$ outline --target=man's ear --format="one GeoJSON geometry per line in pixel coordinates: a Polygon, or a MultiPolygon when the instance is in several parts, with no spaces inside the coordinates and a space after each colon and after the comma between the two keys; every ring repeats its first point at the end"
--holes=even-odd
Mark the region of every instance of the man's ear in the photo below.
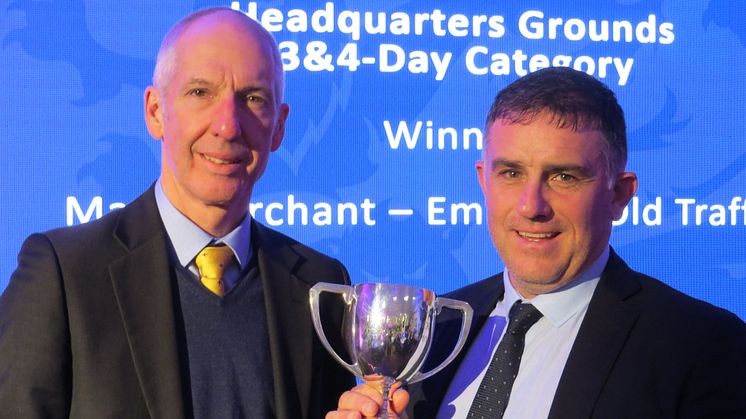
{"type": "Polygon", "coordinates": [[[635,174],[631,172],[623,172],[618,175],[613,187],[613,200],[611,204],[612,214],[613,220],[619,220],[623,213],[624,209],[635,194],[638,186],[638,180],[635,174]]]}
{"type": "Polygon", "coordinates": [[[272,153],[279,148],[281,144],[284,137],[285,131],[286,122],[290,109],[288,104],[284,103],[280,105],[278,112],[277,121],[275,125],[275,130],[273,134],[271,148],[272,153]]]}
{"type": "Polygon", "coordinates": [[[144,115],[147,128],[151,136],[156,139],[162,139],[164,132],[162,100],[161,94],[155,86],[149,86],[144,93],[144,115]]]}
{"type": "Polygon", "coordinates": [[[484,164],[483,160],[478,160],[475,164],[475,166],[477,174],[479,184],[485,198],[487,197],[488,193],[485,182],[484,175],[484,164]]]}

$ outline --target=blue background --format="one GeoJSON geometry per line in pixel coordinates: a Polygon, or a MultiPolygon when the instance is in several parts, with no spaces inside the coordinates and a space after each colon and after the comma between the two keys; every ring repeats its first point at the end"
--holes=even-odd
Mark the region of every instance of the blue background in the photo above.
{"type": "MultiPolygon", "coordinates": [[[[733,197],[746,197],[746,102],[743,98],[746,69],[746,1],[709,0],[683,1],[591,1],[565,2],[535,1],[405,2],[336,1],[335,10],[429,13],[438,8],[445,14],[498,15],[505,17],[506,34],[499,38],[480,37],[365,35],[358,42],[341,33],[274,33],[278,41],[294,41],[303,48],[308,41],[323,40],[336,53],[348,42],[356,42],[362,55],[373,55],[384,42],[411,49],[454,53],[444,80],[436,81],[433,74],[383,73],[373,66],[317,72],[301,68],[287,72],[286,99],[292,108],[284,144],[271,158],[267,172],[255,190],[253,202],[286,202],[288,193],[310,206],[317,202],[359,202],[368,197],[376,204],[376,225],[280,225],[278,229],[343,261],[355,282],[384,281],[420,285],[442,293],[503,270],[484,224],[428,225],[427,198],[440,195],[450,202],[483,203],[473,166],[480,153],[474,146],[467,150],[391,149],[381,121],[433,121],[433,127],[479,128],[496,92],[517,76],[471,75],[464,64],[466,50],[479,44],[494,52],[557,55],[616,56],[635,60],[628,83],[620,87],[614,75],[603,80],[616,92],[628,119],[630,169],[640,177],[638,196],[642,207],[662,197],[661,226],[626,223],[615,228],[611,243],[633,268],[659,278],[678,289],[746,317],[746,225],[741,211],[734,226],[695,225],[690,213],[689,225],[683,226],[677,198],[694,198],[698,203],[728,205],[733,197]],[[674,24],[675,41],[669,45],[654,44],[525,39],[516,29],[520,13],[534,9],[552,17],[641,22],[654,13],[658,21],[674,24]],[[387,208],[413,208],[412,217],[389,217],[387,208]]],[[[74,196],[85,210],[95,196],[102,196],[105,214],[111,203],[132,201],[158,177],[161,145],[147,135],[142,115],[142,93],[150,80],[159,41],[172,24],[193,10],[212,5],[230,6],[230,1],[0,1],[0,7],[0,123],[3,132],[0,181],[0,290],[4,289],[16,265],[15,258],[24,238],[32,233],[66,225],[67,196],[74,196]]],[[[325,7],[323,2],[275,1],[258,3],[260,13],[267,8],[316,10],[325,7]]]]}

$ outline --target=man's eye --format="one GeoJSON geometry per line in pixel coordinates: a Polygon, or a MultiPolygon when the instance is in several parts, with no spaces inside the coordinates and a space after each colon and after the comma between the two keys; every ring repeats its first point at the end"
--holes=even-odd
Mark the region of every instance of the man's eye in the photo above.
{"type": "Polygon", "coordinates": [[[519,172],[511,169],[512,170],[505,170],[500,173],[502,177],[508,178],[509,179],[513,179],[519,177],[519,172]]]}
{"type": "Polygon", "coordinates": [[[248,95],[246,99],[248,103],[257,103],[262,104],[266,102],[266,100],[264,97],[257,95],[255,95],[251,94],[253,95],[248,95]]]}
{"type": "Polygon", "coordinates": [[[200,88],[194,88],[189,91],[189,95],[199,97],[203,97],[207,95],[208,93],[206,89],[200,88]]]}
{"type": "Polygon", "coordinates": [[[555,176],[555,179],[561,182],[566,183],[573,182],[578,179],[574,176],[566,173],[560,173],[555,176]]]}

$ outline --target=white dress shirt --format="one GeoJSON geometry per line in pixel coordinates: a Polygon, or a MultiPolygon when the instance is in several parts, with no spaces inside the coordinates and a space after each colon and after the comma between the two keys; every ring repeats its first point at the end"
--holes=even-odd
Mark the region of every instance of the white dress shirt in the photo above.
{"type": "Polygon", "coordinates": [[[529,300],[522,298],[509,281],[509,271],[505,271],[503,278],[505,289],[504,299],[499,301],[474,341],[454,377],[439,410],[438,419],[462,418],[466,417],[491,360],[503,335],[510,307],[519,299],[532,304],[544,315],[526,334],[524,351],[517,375],[503,419],[544,419],[548,416],[561,375],[595,289],[609,256],[608,246],[600,257],[582,274],[563,287],[551,293],[539,295],[529,300]]]}

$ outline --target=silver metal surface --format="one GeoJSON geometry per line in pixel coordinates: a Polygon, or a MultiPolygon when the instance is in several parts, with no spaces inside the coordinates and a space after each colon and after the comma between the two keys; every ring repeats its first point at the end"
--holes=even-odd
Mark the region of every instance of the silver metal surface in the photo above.
{"type": "Polygon", "coordinates": [[[433,292],[426,289],[396,284],[372,283],[349,286],[336,284],[318,283],[310,291],[309,298],[314,325],[321,342],[335,359],[360,378],[376,374],[399,381],[413,383],[429,377],[439,371],[454,359],[463,346],[471,324],[472,308],[465,302],[443,298],[437,298],[433,292]],[[461,332],[454,350],[440,365],[425,373],[420,372],[430,348],[436,317],[443,307],[459,310],[462,314],[461,332]],[[343,321],[343,336],[353,364],[347,363],[334,351],[324,333],[320,319],[319,295],[323,292],[341,293],[347,306],[343,321]]]}

